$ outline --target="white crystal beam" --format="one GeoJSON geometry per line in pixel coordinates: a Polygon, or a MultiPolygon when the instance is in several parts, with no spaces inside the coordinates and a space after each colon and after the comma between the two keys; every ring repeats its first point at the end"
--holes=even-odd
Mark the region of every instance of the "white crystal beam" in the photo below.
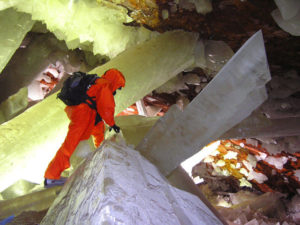
{"type": "Polygon", "coordinates": [[[216,76],[196,98],[187,106],[183,112],[174,107],[169,110],[164,117],[158,121],[138,146],[137,149],[160,169],[164,175],[167,175],[173,170],[183,161],[197,152],[206,145],[217,138],[226,131],[250,115],[253,110],[255,109],[267,99],[267,95],[264,86],[271,79],[267,61],[262,33],[260,30],[248,40],[220,71],[216,76]]]}

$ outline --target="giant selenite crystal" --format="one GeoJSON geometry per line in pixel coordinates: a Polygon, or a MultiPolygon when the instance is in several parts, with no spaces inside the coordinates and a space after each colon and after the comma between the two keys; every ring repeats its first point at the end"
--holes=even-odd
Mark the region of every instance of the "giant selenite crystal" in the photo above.
{"type": "Polygon", "coordinates": [[[212,141],[217,139],[219,136],[251,114],[251,112],[267,99],[267,96],[264,85],[270,80],[270,75],[261,31],[259,31],[248,40],[243,46],[229,61],[220,71],[216,76],[205,88],[182,112],[175,107],[171,108],[155,125],[146,136],[144,140],[136,147],[166,175],[176,168],[180,163],[197,152],[200,149],[212,141]]]}
{"type": "Polygon", "coordinates": [[[269,119],[264,115],[258,112],[254,112],[240,123],[235,126],[220,136],[220,139],[235,139],[250,138],[269,137],[273,137],[294,136],[299,135],[300,131],[300,118],[295,118],[273,119],[269,119]]]}
{"type": "Polygon", "coordinates": [[[300,9],[300,5],[298,0],[274,0],[276,4],[277,5],[282,17],[284,20],[288,20],[292,18],[297,15],[297,14],[300,9]]]}
{"type": "MultiPolygon", "coordinates": [[[[46,189],[37,189],[28,194],[26,194],[28,190],[21,185],[25,183],[22,179],[21,182],[16,183],[14,186],[18,185],[19,190],[18,194],[25,194],[25,195],[20,196],[10,199],[0,201],[0,220],[8,217],[13,215],[17,216],[23,212],[33,211],[38,212],[49,209],[49,208],[57,196],[62,187],[58,186],[52,188],[46,189]]],[[[10,193],[14,193],[12,189],[10,193]]],[[[24,224],[29,224],[27,223],[21,223],[24,224]]]]}
{"type": "Polygon", "coordinates": [[[132,225],[149,224],[168,224],[173,225],[177,224],[214,225],[222,224],[203,202],[199,200],[196,196],[175,188],[168,184],[165,179],[154,166],[145,159],[136,151],[124,145],[106,141],[94,154],[90,155],[87,159],[76,171],[69,179],[56,199],[41,223],[41,225],[64,224],[64,225],[89,224],[128,224],[132,225]]]}
{"type": "Polygon", "coordinates": [[[0,50],[1,48],[0,55],[0,73],[6,65],[16,50],[20,45],[23,39],[27,33],[32,27],[34,23],[31,19],[30,15],[24,13],[16,12],[14,9],[11,8],[0,11],[0,50]]]}
{"type": "Polygon", "coordinates": [[[280,28],[294,36],[300,36],[300,1],[298,0],[275,0],[276,5],[277,3],[278,9],[274,10],[271,14],[273,18],[276,22],[280,28]]]}
{"type": "Polygon", "coordinates": [[[143,97],[187,68],[191,66],[194,62],[194,50],[198,35],[194,33],[188,33],[181,31],[173,31],[171,32],[167,32],[149,41],[127,50],[123,52],[117,57],[103,65],[91,71],[91,73],[103,74],[107,70],[114,67],[123,72],[126,78],[126,84],[124,89],[115,96],[115,100],[118,102],[117,111],[123,109],[139,100],[143,97]]]}
{"type": "Polygon", "coordinates": [[[25,88],[20,89],[16,94],[11,96],[5,101],[0,103],[0,124],[12,118],[21,111],[25,109],[27,107],[28,103],[28,91],[27,87],[23,87],[25,88]]]}
{"type": "MultiPolygon", "coordinates": [[[[29,109],[17,117],[0,126],[0,143],[1,147],[0,154],[0,192],[20,179],[41,183],[43,179],[44,172],[49,162],[52,158],[63,141],[67,132],[68,120],[64,112],[64,106],[62,102],[56,99],[56,93],[29,109]]],[[[149,41],[127,50],[104,65],[92,71],[101,75],[109,68],[117,68],[124,73],[126,80],[126,87],[116,95],[116,114],[143,97],[152,90],[158,87],[177,74],[194,63],[194,48],[198,35],[181,31],[166,32],[149,41]]]]}
{"type": "Polygon", "coordinates": [[[157,121],[160,117],[148,117],[136,115],[131,115],[129,116],[119,116],[115,118],[116,125],[117,123],[122,129],[122,133],[127,144],[135,146],[138,145],[150,129],[157,121]]]}
{"type": "Polygon", "coordinates": [[[32,15],[32,19],[41,21],[47,25],[47,29],[56,35],[59,40],[65,40],[69,49],[74,49],[79,47],[82,49],[91,51],[95,54],[106,55],[112,58],[129,47],[149,39],[155,32],[150,31],[142,27],[135,27],[125,26],[123,23],[131,22],[132,20],[127,14],[127,10],[124,8],[108,1],[101,1],[97,2],[96,0],[83,1],[65,0],[21,0],[16,2],[10,3],[5,0],[0,0],[0,4],[9,4],[14,6],[19,11],[28,13],[32,15]]]}

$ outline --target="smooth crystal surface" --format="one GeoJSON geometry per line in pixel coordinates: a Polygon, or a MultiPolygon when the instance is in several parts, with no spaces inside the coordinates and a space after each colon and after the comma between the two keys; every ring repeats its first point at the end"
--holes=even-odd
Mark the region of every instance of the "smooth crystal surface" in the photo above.
{"type": "Polygon", "coordinates": [[[183,161],[199,151],[203,147],[217,138],[226,131],[250,115],[253,110],[255,109],[267,99],[267,95],[264,86],[271,79],[269,70],[261,31],[259,31],[248,40],[220,71],[208,85],[204,89],[182,112],[174,106],[157,122],[137,148],[161,170],[164,175],[168,175],[173,170],[183,161]]]}

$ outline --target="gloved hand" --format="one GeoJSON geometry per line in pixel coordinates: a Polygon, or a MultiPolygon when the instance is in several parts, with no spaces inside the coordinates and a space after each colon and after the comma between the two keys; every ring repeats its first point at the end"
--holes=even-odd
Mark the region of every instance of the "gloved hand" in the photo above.
{"type": "Polygon", "coordinates": [[[109,131],[113,130],[112,129],[117,133],[121,132],[120,131],[120,127],[116,126],[118,125],[113,125],[113,126],[109,128],[109,131]]]}

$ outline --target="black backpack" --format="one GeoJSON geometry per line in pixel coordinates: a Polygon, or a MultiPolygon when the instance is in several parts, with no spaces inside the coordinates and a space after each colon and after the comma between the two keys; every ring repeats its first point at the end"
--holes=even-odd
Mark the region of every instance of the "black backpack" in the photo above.
{"type": "MultiPolygon", "coordinates": [[[[88,74],[81,72],[74,72],[73,74],[64,81],[63,86],[60,92],[56,97],[63,101],[66,105],[71,106],[78,105],[82,103],[85,103],[89,105],[89,107],[97,111],[97,110],[96,103],[94,99],[92,99],[96,97],[92,97],[88,96],[86,92],[91,85],[95,84],[95,81],[100,78],[95,74],[88,74]]],[[[95,125],[102,120],[100,116],[97,112],[96,121],[95,120],[95,125]]]]}

